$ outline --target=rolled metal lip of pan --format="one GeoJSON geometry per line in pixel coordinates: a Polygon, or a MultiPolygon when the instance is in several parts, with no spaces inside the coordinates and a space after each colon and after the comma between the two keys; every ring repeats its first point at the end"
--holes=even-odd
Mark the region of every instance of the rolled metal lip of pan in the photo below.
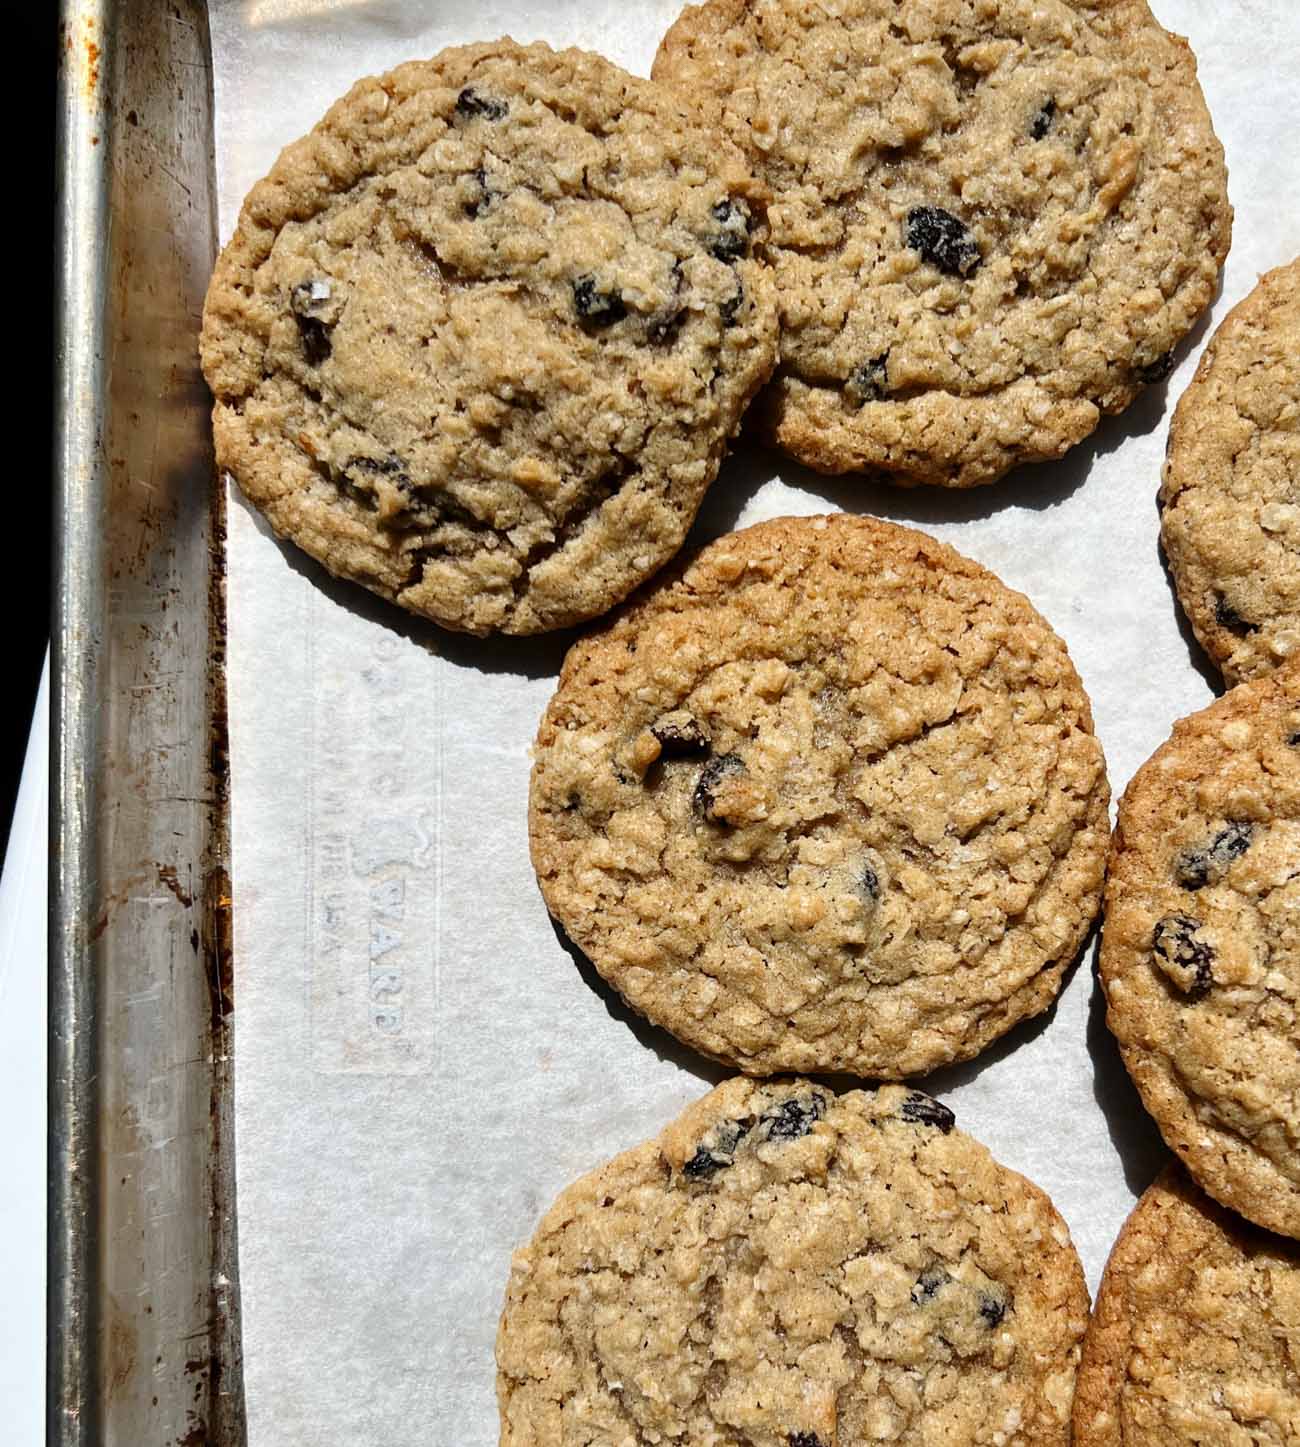
{"type": "Polygon", "coordinates": [[[234,1220],[230,979],[223,684],[223,502],[214,482],[206,392],[197,366],[197,330],[216,243],[211,54],[205,0],[63,0],[57,123],[55,570],[52,660],[47,1441],[55,1447],[237,1446],[245,1441],[234,1220]]]}

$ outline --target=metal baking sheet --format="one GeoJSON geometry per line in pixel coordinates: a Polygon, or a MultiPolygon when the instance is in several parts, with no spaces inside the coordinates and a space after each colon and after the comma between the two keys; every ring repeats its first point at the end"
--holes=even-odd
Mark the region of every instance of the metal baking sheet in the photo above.
{"type": "Polygon", "coordinates": [[[244,1440],[235,1261],[229,1051],[229,894],[225,861],[223,498],[213,481],[206,392],[197,368],[196,333],[215,243],[211,54],[203,0],[66,0],[61,13],[57,133],[55,564],[52,687],[47,1441],[54,1447],[235,1447],[244,1440]]]}

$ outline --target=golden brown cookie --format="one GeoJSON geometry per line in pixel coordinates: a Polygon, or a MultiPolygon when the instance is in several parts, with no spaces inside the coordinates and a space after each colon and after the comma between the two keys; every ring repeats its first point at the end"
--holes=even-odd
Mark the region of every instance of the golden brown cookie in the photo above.
{"type": "Polygon", "coordinates": [[[1268,273],[1220,325],[1174,415],[1160,496],[1162,541],[1181,603],[1198,638],[1230,684],[1261,675],[1300,652],[1300,264],[1299,260],[1268,273]]]}
{"type": "Polygon", "coordinates": [[[952,1112],[926,1096],[897,1087],[838,1095],[803,1081],[763,1084],[733,1078],[708,1094],[654,1140],[617,1157],[564,1191],[513,1263],[496,1347],[502,1447],[585,1447],[592,1443],[748,1444],[752,1447],[856,1447],[874,1443],[1064,1447],[1089,1298],[1066,1226],[1042,1191],[995,1161],[983,1146],[953,1128],[952,1112]]]}
{"type": "Polygon", "coordinates": [[[1106,885],[1106,916],[1099,962],[1109,1022],[1129,1071],[1169,1146],[1208,1193],[1264,1228],[1300,1238],[1300,664],[1299,660],[1262,679],[1241,685],[1205,709],[1175,724],[1172,736],[1137,773],[1121,801],[1106,885]]]}
{"type": "Polygon", "coordinates": [[[673,95],[591,54],[501,42],[459,48],[360,82],[252,189],[208,291],[202,341],[203,369],[215,396],[216,457],[276,529],[334,572],[451,629],[530,633],[574,623],[609,609],[677,551],[749,400],[773,364],[777,329],[771,280],[752,254],[765,232],[764,195],[737,152],[700,128],[673,95]]]}
{"type": "Polygon", "coordinates": [[[1256,1230],[1205,1197],[1178,1167],[1170,1167],[1143,1195],[1125,1225],[1108,1261],[1084,1347],[1073,1412],[1074,1447],[1246,1447],[1300,1443],[1300,1252],[1294,1242],[1256,1230]]]}
{"type": "Polygon", "coordinates": [[[1016,463],[1059,456],[1170,369],[1172,351],[1209,302],[1231,237],[1225,168],[1186,42],[1164,31],[1141,0],[710,0],[687,8],[663,40],[652,74],[682,91],[747,157],[774,193],[769,246],[781,299],[781,364],[765,397],[765,426],[775,443],[822,472],[881,471],[897,482],[966,486],[993,481],[1016,463]]]}
{"type": "Polygon", "coordinates": [[[1108,786],[1087,700],[1063,643],[1025,599],[981,567],[923,534],[870,518],[842,515],[774,520],[722,538],[571,650],[537,736],[530,805],[531,856],[550,912],[632,1006],[698,1049],[751,1073],[845,1071],[880,1079],[907,1076],[974,1055],[1016,1023],[1050,1005],[1097,912],[1108,836],[1108,786]]]}

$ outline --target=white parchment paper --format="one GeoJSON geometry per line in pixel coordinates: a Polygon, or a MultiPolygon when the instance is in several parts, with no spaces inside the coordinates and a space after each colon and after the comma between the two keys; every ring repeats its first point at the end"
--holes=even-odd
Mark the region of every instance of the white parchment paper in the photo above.
{"type": "MultiPolygon", "coordinates": [[[[232,753],[239,1244],[248,1414],[252,1446],[483,1447],[497,1439],[492,1346],[510,1252],[566,1182],[654,1132],[723,1073],[629,1013],[558,941],[536,888],[525,845],[528,748],[563,655],[564,638],[483,642],[446,635],[330,579],[300,553],[279,544],[235,494],[229,532],[229,699],[232,753]]],[[[1156,491],[1168,417],[1215,322],[1271,267],[1300,254],[1300,104],[1293,64],[1300,51],[1300,7],[1283,0],[1153,0],[1162,23],[1190,38],[1228,164],[1237,225],[1220,298],[1181,354],[1175,375],[1058,464],[1024,469],[995,487],[959,494],[823,479],[764,451],[743,451],[725,464],[692,541],[775,515],[842,509],[871,512],[934,532],[1024,591],[1065,637],[1090,694],[1116,794],[1182,715],[1208,702],[1215,679],[1183,625],[1157,554],[1156,491]]],[[[230,235],[243,194],[357,77],[459,42],[501,35],[587,46],[643,75],[679,0],[480,0],[212,0],[222,233],[230,235]]],[[[960,1125],[1049,1192],[1069,1222],[1093,1286],[1125,1214],[1165,1158],[1105,1030],[1088,952],[1054,1009],[971,1062],[925,1082],[956,1109],[960,1125]]]]}

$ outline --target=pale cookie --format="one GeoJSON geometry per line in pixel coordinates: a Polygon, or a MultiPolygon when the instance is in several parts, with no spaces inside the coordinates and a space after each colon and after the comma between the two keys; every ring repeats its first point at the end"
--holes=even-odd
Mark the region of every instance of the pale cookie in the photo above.
{"type": "Polygon", "coordinates": [[[735,150],[699,128],[673,95],[593,55],[503,41],[457,49],[358,83],[307,137],[290,146],[249,196],[208,291],[202,342],[203,369],[214,394],[217,459],[280,532],[334,572],[451,629],[529,633],[570,624],[608,609],[677,552],[749,399],[771,370],[777,337],[772,281],[752,253],[765,233],[764,194],[735,150]]]}
{"type": "Polygon", "coordinates": [[[1111,1253],[1084,1346],[1073,1416],[1075,1447],[1291,1447],[1300,1441],[1300,1254],[1294,1242],[1259,1232],[1207,1199],[1177,1167],[1171,1167],[1147,1190],[1128,1219],[1111,1253]]]}
{"type": "Polygon", "coordinates": [[[766,395],[765,426],[775,443],[818,471],[881,471],[897,482],[968,486],[993,481],[1017,463],[1059,456],[1170,369],[1171,353],[1212,298],[1232,231],[1224,164],[1185,41],[1162,30],[1141,0],[711,0],[686,10],[662,42],[653,75],[683,91],[747,156],[774,193],[769,244],[782,306],[781,364],[766,395]]]}
{"type": "Polygon", "coordinates": [[[1259,676],[1300,651],[1300,260],[1268,273],[1218,328],[1174,414],[1160,495],[1162,541],[1180,600],[1198,639],[1231,683],[1259,676]]]}
{"type": "Polygon", "coordinates": [[[1107,1021],[1119,1042],[1124,1061],[1165,1140],[1208,1193],[1263,1227],[1300,1238],[1300,666],[1300,660],[1260,680],[1241,685],[1204,710],[1175,724],[1172,736],[1137,773],[1121,800],[1108,873],[1100,972],[1108,1004],[1107,1021]]]}
{"type": "Polygon", "coordinates": [[[538,735],[529,807],[532,857],[549,910],[631,1005],[696,1048],[751,1073],[830,1070],[895,1079],[968,1057],[1052,1001],[1098,910],[1108,832],[1106,774],[1087,699],[1062,642],[1026,601],[985,570],[923,534],[869,518],[842,515],[772,521],[717,540],[683,570],[570,651],[538,735]]]}
{"type": "Polygon", "coordinates": [[[952,1112],[929,1097],[893,1086],[838,1095],[803,1081],[763,1084],[732,1078],[689,1109],[658,1138],[619,1156],[565,1190],[528,1244],[514,1256],[497,1345],[501,1447],[586,1447],[597,1444],[678,1443],[695,1447],[865,1447],[869,1444],[1025,1447],[1068,1444],[1071,1397],[1088,1310],[1087,1288],[1067,1228],[1042,1191],[995,1161],[984,1147],[953,1128],[952,1112]]]}

